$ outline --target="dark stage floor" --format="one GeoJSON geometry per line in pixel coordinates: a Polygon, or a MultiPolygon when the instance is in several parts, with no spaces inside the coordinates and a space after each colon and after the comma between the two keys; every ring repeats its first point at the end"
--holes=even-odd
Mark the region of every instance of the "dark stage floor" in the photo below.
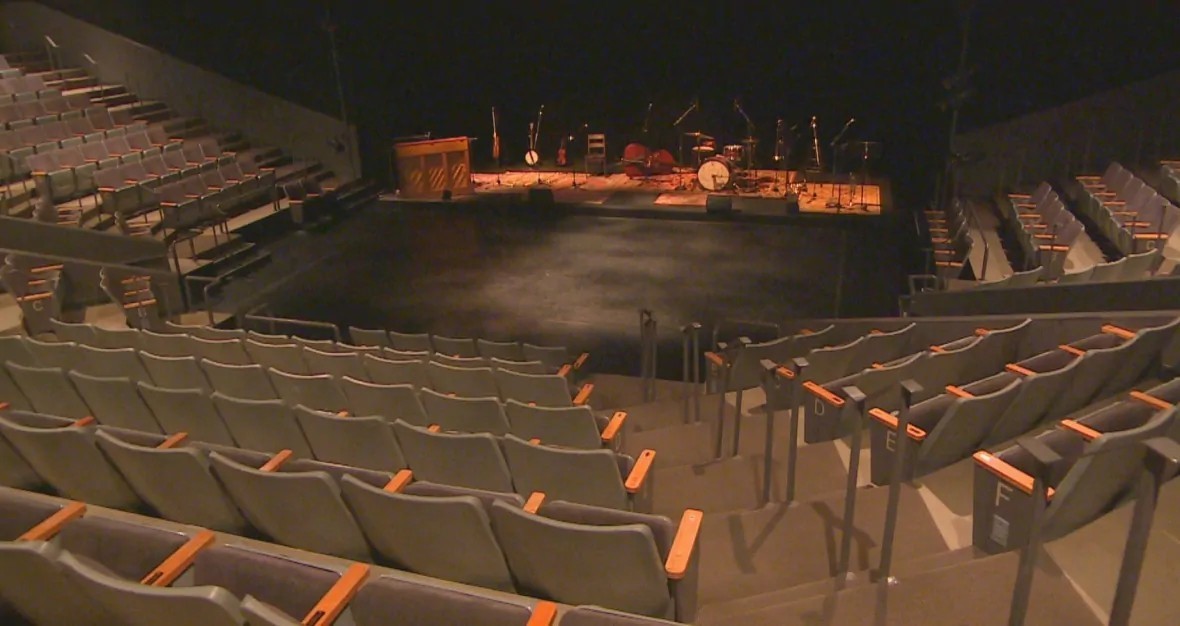
{"type": "Polygon", "coordinates": [[[625,218],[578,215],[548,216],[469,204],[427,209],[380,201],[323,232],[301,235],[274,246],[274,262],[246,284],[235,285],[231,297],[265,299],[273,315],[364,326],[564,344],[592,351],[594,370],[634,374],[638,367],[638,309],[653,310],[661,328],[661,375],[679,376],[678,326],[694,320],[708,325],[719,319],[773,320],[834,315],[840,291],[840,315],[889,315],[896,305],[898,256],[892,218],[886,216],[836,224],[779,224],[625,218]],[[841,255],[844,280],[840,287],[841,255]]]}

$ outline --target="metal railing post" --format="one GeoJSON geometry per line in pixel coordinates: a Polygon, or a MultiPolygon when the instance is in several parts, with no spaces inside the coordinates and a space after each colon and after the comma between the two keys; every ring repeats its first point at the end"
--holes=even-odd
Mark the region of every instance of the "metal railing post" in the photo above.
{"type": "Polygon", "coordinates": [[[656,387],[655,383],[658,371],[658,323],[654,316],[650,316],[649,323],[650,328],[649,335],[649,348],[650,352],[649,359],[650,367],[649,372],[649,376],[646,389],[646,397],[649,402],[656,400],[656,387]]]}
{"type": "Polygon", "coordinates": [[[1009,617],[1009,626],[1022,626],[1027,615],[1035,569],[1042,542],[1041,535],[1045,513],[1048,507],[1047,496],[1048,485],[1055,467],[1063,458],[1042,442],[1029,435],[1018,439],[1017,444],[1032,455],[1032,474],[1034,479],[1031,494],[1032,517],[1027,545],[1022,546],[1009,617]]]}
{"type": "MultiPolygon", "coordinates": [[[[740,388],[735,391],[736,395],[735,400],[735,412],[732,451],[731,456],[737,456],[739,449],[741,429],[743,417],[743,402],[745,390],[740,388]]],[[[741,356],[741,352],[750,342],[749,338],[745,337],[739,337],[737,343],[737,349],[730,359],[727,356],[727,360],[730,364],[729,370],[730,370],[729,376],[732,380],[732,372],[733,366],[741,356]]]]}
{"type": "Polygon", "coordinates": [[[701,396],[702,392],[701,365],[700,336],[702,328],[701,324],[695,322],[691,324],[692,330],[692,350],[693,388],[692,398],[693,410],[693,423],[700,423],[701,396]]]}
{"type": "Polygon", "coordinates": [[[690,397],[693,393],[692,388],[690,359],[691,345],[691,325],[686,325],[681,327],[682,343],[682,372],[683,376],[681,389],[682,393],[682,419],[685,424],[690,423],[690,406],[691,402],[690,397]]]}
{"type": "MultiPolygon", "coordinates": [[[[781,388],[783,384],[789,385],[787,406],[790,413],[790,425],[797,430],[795,416],[794,397],[796,373],[788,367],[781,367],[772,360],[765,359],[760,362],[763,369],[763,386],[767,393],[766,411],[767,417],[766,438],[764,454],[762,505],[768,505],[771,499],[774,458],[774,438],[776,418],[771,391],[781,388]]],[[[794,496],[794,458],[788,458],[786,503],[792,503],[794,496]]],[[[775,391],[774,396],[782,395],[775,391]]]]}
{"type": "Polygon", "coordinates": [[[798,357],[793,360],[795,366],[788,396],[790,405],[788,443],[786,502],[790,503],[794,501],[795,497],[797,478],[797,461],[799,445],[799,422],[800,390],[803,380],[804,371],[809,365],[807,358],[798,357]]]}
{"type": "Polygon", "coordinates": [[[714,454],[714,458],[718,460],[722,459],[723,445],[723,440],[725,428],[725,413],[726,401],[725,397],[731,380],[732,364],[727,355],[719,355],[721,363],[719,364],[722,369],[722,387],[719,393],[718,404],[715,447],[714,454]]]}
{"type": "Polygon", "coordinates": [[[649,387],[648,380],[652,366],[650,362],[651,353],[649,345],[651,340],[650,337],[650,322],[652,318],[651,310],[641,309],[639,313],[640,355],[640,381],[643,401],[649,401],[649,387]]]}
{"type": "Polygon", "coordinates": [[[1144,470],[1138,482],[1134,512],[1121,565],[1109,622],[1109,626],[1125,626],[1129,624],[1149,539],[1160,488],[1180,471],[1180,444],[1166,436],[1145,441],[1144,470]]]}
{"type": "Polygon", "coordinates": [[[839,559],[838,573],[847,580],[852,578],[849,572],[851,559],[852,539],[855,523],[855,511],[859,468],[865,416],[866,396],[857,386],[846,386],[842,390],[846,398],[853,403],[860,418],[861,427],[856,429],[852,435],[850,458],[843,514],[844,518],[841,541],[841,547],[839,559]]]}
{"type": "Polygon", "coordinates": [[[908,429],[910,422],[910,409],[914,397],[922,391],[922,386],[911,378],[901,382],[901,391],[902,403],[900,409],[897,430],[897,441],[890,485],[878,572],[878,576],[891,584],[898,582],[891,575],[891,568],[894,540],[899,512],[902,477],[906,468],[906,456],[908,448],[908,429]]]}

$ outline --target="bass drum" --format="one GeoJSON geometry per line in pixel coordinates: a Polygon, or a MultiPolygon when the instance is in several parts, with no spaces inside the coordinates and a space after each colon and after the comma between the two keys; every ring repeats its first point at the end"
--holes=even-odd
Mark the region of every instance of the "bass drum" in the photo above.
{"type": "Polygon", "coordinates": [[[732,184],[733,168],[729,160],[722,157],[714,157],[706,160],[698,167],[697,180],[700,186],[707,191],[714,192],[724,190],[732,184]]]}

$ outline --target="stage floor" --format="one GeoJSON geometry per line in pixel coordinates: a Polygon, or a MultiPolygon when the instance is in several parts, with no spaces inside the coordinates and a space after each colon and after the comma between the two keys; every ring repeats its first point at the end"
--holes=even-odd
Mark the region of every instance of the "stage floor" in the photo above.
{"type": "Polygon", "coordinates": [[[797,173],[768,170],[755,170],[756,185],[740,191],[707,192],[697,186],[695,171],[641,178],[631,178],[621,173],[590,177],[579,172],[544,170],[511,170],[499,173],[473,173],[477,194],[516,194],[533,187],[546,187],[553,190],[555,202],[567,204],[633,207],[637,208],[678,210],[705,208],[709,195],[732,197],[735,209],[758,213],[778,214],[785,210],[790,180],[796,188],[800,213],[878,215],[889,205],[887,187],[880,184],[850,184],[823,182],[799,183],[803,180],[797,173]]]}

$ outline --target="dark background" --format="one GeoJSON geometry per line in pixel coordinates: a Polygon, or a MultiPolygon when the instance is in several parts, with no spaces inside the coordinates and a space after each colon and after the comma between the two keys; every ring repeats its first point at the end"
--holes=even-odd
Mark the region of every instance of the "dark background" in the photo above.
{"type": "MultiPolygon", "coordinates": [[[[47,4],[196,64],[321,111],[339,116],[326,20],[335,24],[348,115],[358,128],[368,174],[381,177],[387,168],[387,151],[394,137],[423,131],[480,136],[476,158],[488,156],[492,105],[497,106],[506,161],[522,158],[529,123],[545,103],[540,149],[550,159],[561,136],[589,127],[607,132],[612,153],[639,136],[649,102],[652,106],[650,143],[676,150],[676,133],[670,123],[697,97],[702,107],[683,128],[717,134],[725,144],[744,133],[744,124],[732,107],[738,97],[758,128],[763,159],[770,155],[776,118],[805,132],[810,115],[818,115],[820,143],[825,146],[848,118],[857,117],[848,138],[884,142],[883,170],[892,176],[903,203],[922,200],[945,151],[949,114],[938,108],[943,80],[959,62],[961,1],[939,0],[896,2],[776,2],[690,3],[488,2],[348,0],[176,0],[46,0],[47,4]]],[[[977,127],[1180,67],[1180,46],[1175,42],[1180,3],[1140,0],[1094,6],[1065,0],[1026,2],[980,1],[971,13],[969,64],[976,92],[963,109],[960,129],[977,127]]]]}

